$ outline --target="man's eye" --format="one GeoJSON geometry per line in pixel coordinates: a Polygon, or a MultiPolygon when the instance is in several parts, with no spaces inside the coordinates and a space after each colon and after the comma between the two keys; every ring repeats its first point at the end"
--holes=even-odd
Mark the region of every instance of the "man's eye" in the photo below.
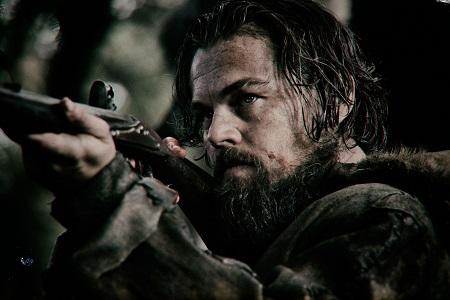
{"type": "Polygon", "coordinates": [[[244,94],[246,95],[242,95],[240,100],[240,104],[245,104],[243,105],[251,104],[258,100],[259,98],[258,96],[251,94],[244,94]]]}
{"type": "Polygon", "coordinates": [[[203,121],[210,121],[213,117],[214,113],[212,112],[205,112],[203,115],[203,121]]]}
{"type": "Polygon", "coordinates": [[[202,127],[208,126],[208,125],[211,121],[213,117],[213,112],[209,112],[204,111],[200,112],[197,112],[194,114],[195,122],[196,123],[202,127]]]}

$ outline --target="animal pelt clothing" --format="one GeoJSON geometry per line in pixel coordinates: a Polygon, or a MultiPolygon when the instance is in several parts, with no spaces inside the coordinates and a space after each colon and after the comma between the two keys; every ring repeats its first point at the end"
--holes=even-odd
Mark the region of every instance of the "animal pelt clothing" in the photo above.
{"type": "Polygon", "coordinates": [[[251,267],[241,261],[217,255],[210,250],[176,204],[177,193],[153,178],[142,178],[136,175],[120,155],[104,170],[79,191],[64,191],[58,194],[53,206],[53,216],[68,229],[57,241],[52,262],[46,276],[46,296],[51,299],[77,299],[93,296],[99,299],[450,299],[449,251],[450,193],[450,152],[428,153],[373,154],[358,164],[336,164],[329,172],[321,185],[322,195],[305,208],[277,238],[263,253],[251,267]]]}

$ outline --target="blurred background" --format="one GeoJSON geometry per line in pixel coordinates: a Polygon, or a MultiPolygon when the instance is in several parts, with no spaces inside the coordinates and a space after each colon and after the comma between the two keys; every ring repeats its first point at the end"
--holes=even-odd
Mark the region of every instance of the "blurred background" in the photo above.
{"type": "MultiPolygon", "coordinates": [[[[120,110],[145,120],[163,136],[173,135],[171,94],[173,74],[177,51],[185,30],[192,17],[209,9],[216,2],[212,0],[65,0],[0,0],[0,82],[19,82],[24,89],[60,98],[66,95],[79,102],[87,102],[91,82],[97,79],[108,81],[113,85],[120,110]]],[[[357,35],[364,50],[377,66],[389,95],[389,121],[391,145],[403,144],[431,151],[450,149],[450,45],[450,4],[434,0],[398,1],[322,0],[318,1],[333,12],[340,21],[349,25],[357,35]]],[[[0,299],[33,299],[39,295],[40,274],[48,262],[55,237],[64,230],[48,215],[52,196],[49,192],[40,188],[26,177],[22,166],[20,149],[0,132],[0,233],[3,253],[0,257],[0,299]]]]}

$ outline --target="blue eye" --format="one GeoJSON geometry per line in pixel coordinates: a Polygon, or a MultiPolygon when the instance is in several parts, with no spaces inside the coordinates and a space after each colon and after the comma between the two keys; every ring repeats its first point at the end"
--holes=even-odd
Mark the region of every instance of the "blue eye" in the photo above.
{"type": "Polygon", "coordinates": [[[255,95],[251,94],[246,94],[241,97],[241,103],[244,104],[251,104],[255,102],[255,101],[259,99],[259,97],[255,95]]]}
{"type": "Polygon", "coordinates": [[[212,120],[214,113],[212,112],[209,112],[205,113],[202,117],[202,127],[209,127],[210,124],[212,120]]]}
{"type": "Polygon", "coordinates": [[[208,127],[213,117],[214,113],[214,112],[209,110],[203,109],[196,109],[193,111],[194,123],[201,128],[208,127]]]}
{"type": "Polygon", "coordinates": [[[211,120],[213,117],[214,113],[212,112],[205,112],[202,117],[204,121],[205,120],[211,120]]]}

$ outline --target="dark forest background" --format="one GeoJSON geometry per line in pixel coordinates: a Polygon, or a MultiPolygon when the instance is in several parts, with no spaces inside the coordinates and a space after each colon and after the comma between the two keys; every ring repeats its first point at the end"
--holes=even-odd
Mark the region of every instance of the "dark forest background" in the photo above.
{"type": "MultiPolygon", "coordinates": [[[[0,0],[0,82],[19,82],[25,89],[59,98],[67,95],[76,101],[85,102],[93,79],[110,81],[114,88],[119,111],[131,113],[140,119],[144,119],[164,136],[172,134],[171,119],[171,92],[173,73],[177,50],[190,19],[199,13],[207,10],[214,4],[213,0],[79,0],[0,0]]],[[[399,1],[323,0],[319,1],[334,12],[341,21],[347,23],[354,30],[367,54],[376,64],[388,92],[390,145],[402,144],[431,151],[450,149],[450,5],[434,0],[399,1]]],[[[48,261],[55,236],[63,230],[49,215],[50,193],[40,188],[26,177],[21,164],[20,149],[0,133],[0,233],[2,253],[0,257],[0,299],[31,299],[39,294],[40,275],[48,261]]]]}

